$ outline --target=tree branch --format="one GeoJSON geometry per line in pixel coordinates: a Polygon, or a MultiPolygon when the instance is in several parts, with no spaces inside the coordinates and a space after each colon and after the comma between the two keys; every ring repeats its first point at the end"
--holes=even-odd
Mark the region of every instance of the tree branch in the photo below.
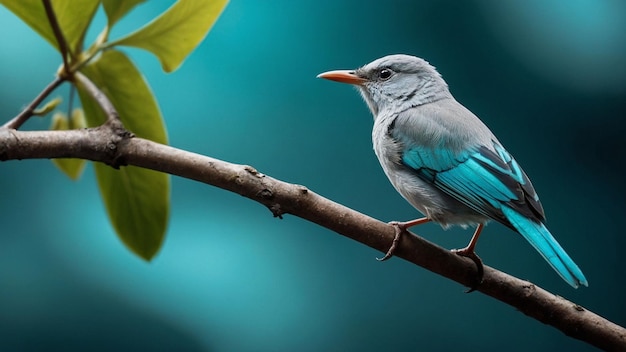
{"type": "Polygon", "coordinates": [[[55,77],[55,79],[47,86],[44,89],[22,112],[2,126],[0,128],[19,129],[33,114],[35,110],[48,95],[55,89],[64,82],[64,79],[60,77],[55,77]]]}
{"type": "Polygon", "coordinates": [[[64,74],[58,75],[22,112],[2,126],[2,128],[19,129],[33,114],[38,105],[53,91],[66,80],[66,76],[69,72],[69,64],[67,59],[68,51],[68,45],[63,35],[50,0],[42,0],[43,5],[50,25],[57,40],[63,61],[63,70],[64,74]]]}
{"type": "MultiPolygon", "coordinates": [[[[258,202],[269,208],[274,216],[291,214],[305,219],[385,253],[396,234],[393,227],[320,196],[303,186],[286,183],[263,174],[249,166],[237,165],[135,137],[128,133],[118,133],[106,125],[95,128],[65,131],[40,131],[26,132],[0,128],[0,161],[23,159],[48,158],[81,158],[113,165],[134,165],[198,181],[234,192],[258,202]]],[[[626,329],[609,321],[579,305],[551,293],[529,282],[514,277],[485,265],[484,281],[476,290],[512,306],[527,315],[555,327],[570,336],[579,339],[606,350],[626,350],[626,329]]],[[[466,286],[472,285],[476,268],[471,260],[456,255],[417,236],[403,236],[394,255],[466,286]]]]}
{"type": "Polygon", "coordinates": [[[78,84],[84,88],[96,101],[107,117],[107,124],[114,128],[123,129],[123,124],[119,118],[119,114],[116,109],[106,95],[88,78],[80,72],[74,72],[72,79],[74,83],[78,84]]]}
{"type": "Polygon", "coordinates": [[[59,24],[55,13],[50,0],[42,0],[48,21],[52,29],[59,46],[59,47],[63,61],[64,72],[68,72],[69,67],[68,58],[69,51],[67,41],[66,41],[59,24]]]}

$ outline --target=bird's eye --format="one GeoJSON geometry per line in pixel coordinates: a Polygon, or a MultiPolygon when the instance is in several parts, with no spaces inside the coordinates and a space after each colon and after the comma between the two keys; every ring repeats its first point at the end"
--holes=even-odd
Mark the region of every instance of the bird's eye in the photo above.
{"type": "Polygon", "coordinates": [[[389,70],[391,69],[384,69],[380,70],[379,75],[379,76],[381,80],[385,80],[389,79],[392,75],[393,71],[389,70]]]}

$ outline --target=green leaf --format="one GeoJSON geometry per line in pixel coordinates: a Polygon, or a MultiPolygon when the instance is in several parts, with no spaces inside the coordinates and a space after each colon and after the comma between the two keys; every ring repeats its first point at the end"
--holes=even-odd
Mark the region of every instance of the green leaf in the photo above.
{"type": "Polygon", "coordinates": [[[148,50],[158,57],[165,72],[171,72],[177,69],[187,57],[203,39],[219,16],[226,5],[227,0],[179,0],[161,15],[140,29],[118,40],[111,42],[108,46],[121,45],[131,46],[148,50]]]}
{"type": "Polygon", "coordinates": [[[80,108],[76,108],[72,111],[72,115],[69,121],[69,128],[72,129],[80,129],[85,128],[87,127],[86,122],[86,121],[83,109],[80,108]]]}
{"type": "Polygon", "coordinates": [[[59,97],[53,99],[46,103],[43,107],[36,109],[33,111],[33,115],[40,116],[44,116],[53,111],[62,101],[63,100],[59,97]]]}
{"type": "MultiPolygon", "coordinates": [[[[85,121],[82,109],[75,109],[72,114],[72,118],[68,119],[66,113],[58,112],[53,115],[52,121],[51,130],[65,130],[81,128],[85,128],[85,121]]],[[[76,180],[80,178],[86,164],[86,160],[78,159],[60,158],[62,159],[53,159],[52,161],[55,166],[72,180],[76,180]]]]}
{"type": "MultiPolygon", "coordinates": [[[[82,0],[78,1],[54,0],[52,4],[58,22],[66,41],[73,52],[77,53],[81,46],[84,35],[92,19],[99,4],[100,0],[82,0]]],[[[56,48],[59,49],[58,43],[54,35],[45,12],[43,4],[41,0],[0,0],[0,3],[19,17],[28,25],[56,48]]]]}
{"type": "Polygon", "coordinates": [[[68,130],[69,128],[69,120],[66,114],[62,112],[58,112],[53,115],[51,126],[50,125],[50,130],[57,131],[64,130],[68,130]]]}
{"type": "MultiPolygon", "coordinates": [[[[95,163],[95,170],[101,194],[111,222],[121,240],[134,252],[149,261],[158,251],[162,244],[168,222],[170,185],[168,175],[151,170],[130,166],[116,170],[103,164],[95,163]]],[[[117,50],[107,50],[100,57],[81,69],[84,74],[94,82],[111,101],[117,110],[125,127],[140,137],[163,143],[167,142],[164,126],[158,106],[144,78],[127,56],[117,50]]],[[[85,113],[88,126],[97,126],[106,121],[106,117],[96,102],[85,90],[78,86],[78,90],[85,113]]]]}
{"type": "Polygon", "coordinates": [[[108,19],[108,27],[110,28],[128,13],[133,8],[137,5],[147,0],[127,0],[123,1],[117,0],[101,0],[108,19]]]}
{"type": "Polygon", "coordinates": [[[122,242],[135,253],[146,260],[151,260],[159,250],[163,242],[169,214],[169,176],[152,170],[129,166],[116,170],[104,164],[95,163],[95,170],[102,198],[111,222],[122,242]]]}

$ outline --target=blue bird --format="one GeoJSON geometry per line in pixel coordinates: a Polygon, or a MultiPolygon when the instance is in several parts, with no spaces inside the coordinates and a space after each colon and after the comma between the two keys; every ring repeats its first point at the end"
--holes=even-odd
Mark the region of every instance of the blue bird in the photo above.
{"type": "MultiPolygon", "coordinates": [[[[446,83],[436,69],[423,59],[407,55],[390,55],[376,60],[356,70],[341,70],[322,73],[317,77],[356,85],[375,118],[372,135],[374,151],[385,173],[396,190],[426,217],[412,221],[391,223],[396,227],[395,244],[407,228],[430,221],[438,223],[445,229],[452,225],[477,226],[468,247],[455,251],[460,255],[472,258],[479,268],[479,275],[482,281],[482,262],[473,250],[485,224],[491,220],[497,221],[519,233],[533,246],[565,281],[575,288],[589,285],[583,273],[546,228],[544,210],[529,179],[520,166],[483,122],[470,111],[453,98],[446,83]]],[[[383,260],[391,256],[396,245],[392,246],[383,260]]]]}

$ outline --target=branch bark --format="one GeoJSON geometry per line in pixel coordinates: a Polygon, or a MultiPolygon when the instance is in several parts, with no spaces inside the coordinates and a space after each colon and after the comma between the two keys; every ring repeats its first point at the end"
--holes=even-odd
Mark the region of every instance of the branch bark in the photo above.
{"type": "Polygon", "coordinates": [[[35,110],[43,101],[49,94],[61,85],[64,81],[64,79],[59,77],[55,77],[55,79],[29,104],[22,112],[12,119],[3,125],[1,128],[15,129],[19,129],[33,114],[35,110]]]}
{"type": "MultiPolygon", "coordinates": [[[[66,131],[19,131],[0,127],[0,161],[43,158],[82,158],[115,166],[134,165],[194,180],[234,192],[265,205],[277,217],[290,214],[303,218],[382,252],[386,252],[395,235],[393,227],[327,199],[299,185],[286,183],[263,174],[249,166],[233,164],[136,137],[129,133],[106,124],[96,128],[66,131]]],[[[571,337],[582,340],[605,350],[626,350],[626,329],[609,321],[579,305],[553,294],[530,282],[522,280],[485,265],[484,280],[477,290],[514,307],[525,314],[560,330],[571,337]]],[[[475,267],[472,261],[454,254],[415,235],[404,235],[394,255],[466,286],[472,285],[475,275],[475,267]]]]}
{"type": "Polygon", "coordinates": [[[63,34],[50,0],[43,0],[42,2],[50,25],[57,40],[62,57],[64,70],[67,72],[69,67],[68,58],[69,51],[68,44],[63,34]]]}

